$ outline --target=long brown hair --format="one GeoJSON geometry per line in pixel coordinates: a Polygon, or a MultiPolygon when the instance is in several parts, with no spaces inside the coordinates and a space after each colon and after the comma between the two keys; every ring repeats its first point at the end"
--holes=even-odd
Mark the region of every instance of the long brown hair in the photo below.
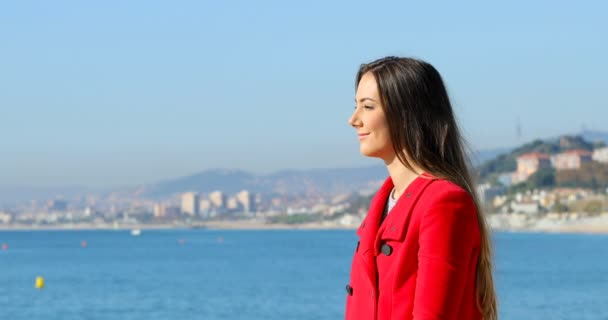
{"type": "Polygon", "coordinates": [[[371,72],[375,78],[388,124],[392,144],[398,158],[405,166],[414,171],[410,161],[422,168],[433,176],[451,181],[466,190],[475,202],[481,238],[481,246],[477,268],[476,283],[477,304],[485,320],[494,320],[498,318],[496,297],[492,273],[492,249],[488,227],[476,194],[467,156],[465,150],[466,145],[460,133],[444,83],[438,71],[429,63],[412,58],[386,57],[361,66],[356,77],[356,89],[364,73],[371,72]]]}

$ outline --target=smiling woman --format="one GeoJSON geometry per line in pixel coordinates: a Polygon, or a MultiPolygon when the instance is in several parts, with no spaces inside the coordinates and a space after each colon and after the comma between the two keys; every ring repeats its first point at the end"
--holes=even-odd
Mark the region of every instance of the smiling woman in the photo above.
{"type": "Polygon", "coordinates": [[[392,151],[392,147],[390,143],[390,134],[385,114],[381,104],[379,94],[374,76],[369,72],[362,77],[358,87],[356,99],[357,105],[354,113],[349,121],[357,130],[360,142],[360,150],[365,156],[383,158],[390,155],[392,151]]]}
{"type": "Polygon", "coordinates": [[[368,213],[357,232],[360,238],[357,244],[352,264],[350,282],[347,286],[346,319],[497,319],[497,307],[492,275],[490,243],[485,220],[477,201],[460,134],[444,84],[438,71],[426,62],[409,58],[388,57],[361,66],[356,81],[356,108],[348,123],[356,129],[360,142],[360,150],[363,155],[383,159],[390,175],[373,199],[368,213]]]}

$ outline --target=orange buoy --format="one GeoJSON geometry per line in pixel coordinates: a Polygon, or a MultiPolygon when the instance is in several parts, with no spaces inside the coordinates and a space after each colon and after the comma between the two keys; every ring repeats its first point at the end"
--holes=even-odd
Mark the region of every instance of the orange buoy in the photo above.
{"type": "Polygon", "coordinates": [[[8,250],[8,244],[7,243],[3,243],[2,246],[2,250],[8,250]]]}
{"type": "Polygon", "coordinates": [[[88,246],[88,245],[87,241],[82,241],[81,244],[82,247],[84,248],[88,246]]]}

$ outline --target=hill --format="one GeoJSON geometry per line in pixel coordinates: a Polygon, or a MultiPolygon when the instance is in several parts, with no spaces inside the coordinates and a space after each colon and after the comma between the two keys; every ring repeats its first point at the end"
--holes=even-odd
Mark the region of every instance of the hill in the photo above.
{"type": "Polygon", "coordinates": [[[600,146],[602,142],[590,143],[581,136],[572,136],[566,135],[545,141],[538,139],[518,147],[507,153],[502,154],[497,157],[482,164],[477,168],[477,172],[481,181],[485,181],[491,179],[501,173],[510,172],[515,171],[517,166],[516,158],[526,153],[535,152],[550,154],[554,154],[574,149],[593,150],[595,146],[600,146]]]}
{"type": "Polygon", "coordinates": [[[134,191],[139,196],[154,198],[166,197],[176,193],[191,191],[207,193],[218,190],[228,193],[235,193],[244,189],[257,193],[268,194],[333,194],[364,191],[374,187],[387,176],[386,168],[380,165],[371,167],[355,168],[316,169],[304,170],[286,170],[266,175],[256,175],[239,170],[217,169],[211,169],[192,175],[148,185],[138,187],[134,191]]]}

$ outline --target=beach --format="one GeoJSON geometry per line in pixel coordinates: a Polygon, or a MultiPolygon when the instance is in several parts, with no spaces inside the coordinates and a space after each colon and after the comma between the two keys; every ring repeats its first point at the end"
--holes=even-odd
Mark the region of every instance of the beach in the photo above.
{"type": "MultiPolygon", "coordinates": [[[[183,229],[206,229],[229,230],[320,230],[343,229],[355,229],[359,226],[355,224],[342,224],[330,221],[295,224],[268,223],[262,220],[253,220],[223,220],[199,222],[190,224],[174,222],[170,223],[136,224],[99,224],[89,223],[48,225],[0,224],[0,230],[129,230],[138,229],[142,230],[183,229]]],[[[487,218],[488,224],[493,231],[519,232],[577,233],[608,234],[608,213],[592,216],[584,216],[576,213],[562,214],[551,213],[537,216],[513,213],[509,214],[500,213],[498,214],[489,214],[487,218]]]]}

